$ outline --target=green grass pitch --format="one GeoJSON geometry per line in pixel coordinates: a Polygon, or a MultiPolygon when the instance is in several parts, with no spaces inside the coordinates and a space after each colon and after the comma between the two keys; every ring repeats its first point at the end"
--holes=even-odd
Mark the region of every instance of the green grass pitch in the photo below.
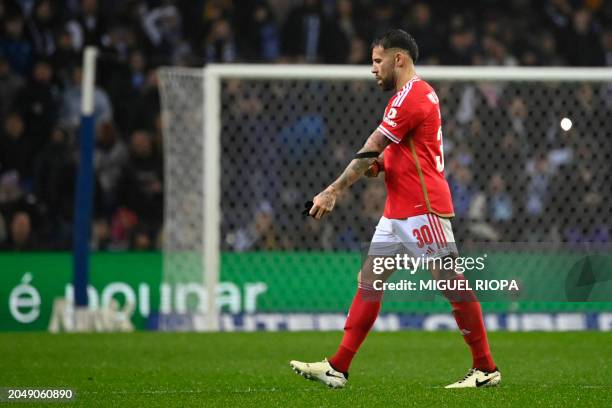
{"type": "Polygon", "coordinates": [[[469,353],[457,332],[419,332],[371,333],[353,364],[347,389],[331,390],[320,384],[305,380],[291,371],[288,365],[289,359],[318,360],[334,351],[342,333],[299,332],[295,333],[224,333],[214,334],[141,332],[128,334],[70,334],[54,335],[43,333],[0,334],[0,387],[73,388],[77,394],[75,401],[67,403],[49,403],[48,406],[176,407],[193,406],[292,406],[316,407],[323,406],[384,406],[517,407],[612,406],[612,333],[491,333],[490,338],[494,355],[502,372],[503,382],[499,388],[469,390],[444,390],[442,386],[463,376],[470,365],[469,353]]]}

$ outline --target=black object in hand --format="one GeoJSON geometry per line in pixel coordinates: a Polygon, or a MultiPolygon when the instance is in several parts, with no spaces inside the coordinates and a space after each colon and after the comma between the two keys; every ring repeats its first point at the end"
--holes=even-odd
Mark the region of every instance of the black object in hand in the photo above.
{"type": "Polygon", "coordinates": [[[306,208],[302,211],[302,215],[306,217],[311,215],[309,213],[310,211],[310,210],[314,204],[314,202],[312,201],[308,201],[304,204],[304,208],[306,208]]]}

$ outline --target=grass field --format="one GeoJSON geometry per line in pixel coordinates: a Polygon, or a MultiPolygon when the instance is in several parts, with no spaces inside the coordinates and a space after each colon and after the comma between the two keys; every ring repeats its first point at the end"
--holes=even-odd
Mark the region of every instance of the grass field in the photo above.
{"type": "Polygon", "coordinates": [[[287,364],[290,359],[318,360],[335,349],[341,333],[260,333],[180,334],[143,332],[130,334],[90,334],[52,335],[44,333],[28,334],[0,334],[0,387],[73,388],[77,394],[76,400],[65,404],[52,403],[48,406],[113,406],[117,407],[184,406],[393,406],[512,407],[612,406],[612,333],[494,333],[490,336],[494,354],[503,376],[503,383],[499,388],[468,390],[444,390],[442,386],[463,376],[469,367],[468,352],[458,334],[453,332],[372,333],[353,364],[348,389],[334,390],[303,379],[292,372],[287,364]]]}

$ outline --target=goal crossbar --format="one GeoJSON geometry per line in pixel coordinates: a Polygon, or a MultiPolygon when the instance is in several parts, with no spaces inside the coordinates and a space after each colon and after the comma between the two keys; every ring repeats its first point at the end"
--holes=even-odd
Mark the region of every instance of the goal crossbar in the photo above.
{"type": "MultiPolygon", "coordinates": [[[[496,80],[533,81],[612,81],[612,68],[598,68],[591,67],[583,68],[547,67],[503,67],[485,66],[481,67],[469,66],[416,66],[417,72],[422,78],[432,80],[483,80],[492,81],[496,80]]],[[[211,64],[204,69],[205,74],[225,78],[262,79],[340,79],[348,80],[373,78],[368,65],[297,65],[283,64],[275,65],[253,64],[211,64]]]]}

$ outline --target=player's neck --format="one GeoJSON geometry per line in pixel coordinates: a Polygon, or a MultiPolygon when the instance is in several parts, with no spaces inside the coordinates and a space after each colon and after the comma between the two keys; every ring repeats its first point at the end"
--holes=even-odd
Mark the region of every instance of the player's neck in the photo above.
{"type": "Polygon", "coordinates": [[[395,91],[398,92],[405,86],[407,82],[411,80],[416,74],[414,67],[405,70],[401,72],[396,83],[396,87],[395,91]]]}

